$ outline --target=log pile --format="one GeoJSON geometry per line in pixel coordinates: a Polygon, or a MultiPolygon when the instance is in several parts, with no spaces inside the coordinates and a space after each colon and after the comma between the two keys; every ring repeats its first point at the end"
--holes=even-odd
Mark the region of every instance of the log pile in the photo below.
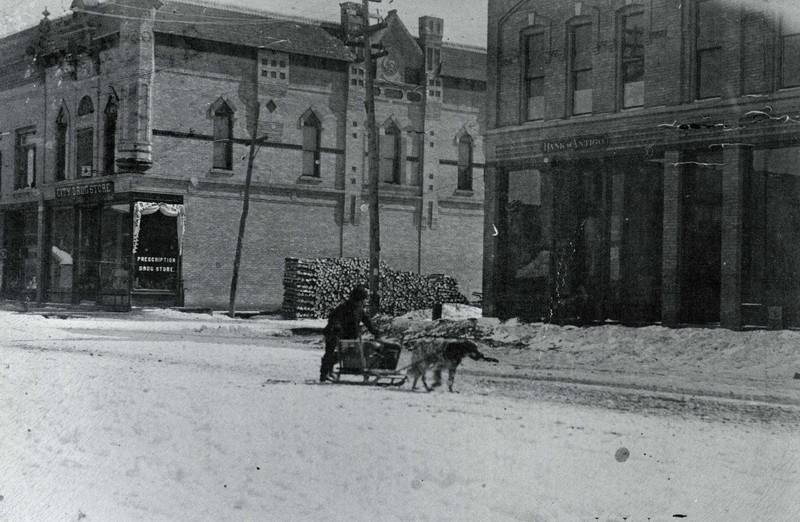
{"type": "MultiPolygon", "coordinates": [[[[284,296],[282,310],[283,315],[289,318],[326,318],[333,308],[346,299],[352,288],[358,285],[368,286],[369,261],[356,258],[331,258],[309,259],[286,258],[284,274],[284,296]]],[[[426,277],[410,272],[394,271],[381,262],[379,277],[379,284],[381,299],[381,314],[400,315],[412,310],[430,308],[436,303],[467,303],[467,299],[459,293],[457,281],[450,276],[439,274],[426,277]]]]}

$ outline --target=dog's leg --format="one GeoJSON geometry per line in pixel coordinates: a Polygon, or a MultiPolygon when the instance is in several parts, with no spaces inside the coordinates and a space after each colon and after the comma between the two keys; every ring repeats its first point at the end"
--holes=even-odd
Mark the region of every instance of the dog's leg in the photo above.
{"type": "Polygon", "coordinates": [[[427,392],[428,392],[432,391],[432,387],[429,386],[426,381],[426,375],[427,371],[423,372],[422,371],[421,376],[422,382],[427,392]]]}
{"type": "Polygon", "coordinates": [[[442,369],[438,364],[434,370],[434,381],[432,387],[433,388],[435,388],[441,386],[442,382],[442,369]]]}
{"type": "Polygon", "coordinates": [[[456,367],[453,366],[448,368],[448,388],[449,392],[453,392],[454,390],[453,389],[454,379],[456,371],[456,367]]]}
{"type": "Polygon", "coordinates": [[[415,391],[417,384],[419,377],[419,373],[414,365],[407,371],[407,376],[413,376],[413,380],[411,389],[415,391]]]}

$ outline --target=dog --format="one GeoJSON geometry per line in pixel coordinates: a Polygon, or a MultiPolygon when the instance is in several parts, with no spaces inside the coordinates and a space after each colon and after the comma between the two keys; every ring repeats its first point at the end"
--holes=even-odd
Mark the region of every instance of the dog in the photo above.
{"type": "Polygon", "coordinates": [[[407,371],[407,377],[413,378],[412,390],[416,390],[417,382],[420,378],[427,392],[441,385],[442,370],[446,368],[448,372],[448,390],[453,393],[453,386],[456,369],[465,357],[469,357],[474,360],[483,360],[491,362],[498,362],[496,358],[487,357],[479,351],[477,345],[473,341],[462,339],[450,339],[435,338],[416,341],[413,352],[411,364],[407,371]],[[430,368],[434,373],[434,382],[432,386],[428,386],[425,375],[430,368]]]}

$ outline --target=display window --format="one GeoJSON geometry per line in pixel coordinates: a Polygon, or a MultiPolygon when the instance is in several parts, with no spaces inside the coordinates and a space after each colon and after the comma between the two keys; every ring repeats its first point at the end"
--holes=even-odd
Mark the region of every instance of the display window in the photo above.
{"type": "Polygon", "coordinates": [[[75,229],[74,208],[55,208],[50,214],[51,243],[49,250],[49,284],[48,300],[52,302],[70,302],[72,298],[75,245],[75,229]]]}
{"type": "Polygon", "coordinates": [[[109,205],[103,208],[103,217],[101,225],[101,243],[99,268],[100,286],[106,292],[118,293],[129,290],[130,264],[130,255],[132,235],[131,207],[129,203],[109,205]]]}
{"type": "Polygon", "coordinates": [[[35,299],[37,289],[40,283],[37,278],[39,263],[39,251],[37,243],[38,215],[36,210],[9,212],[5,214],[5,230],[3,247],[4,251],[3,270],[3,293],[6,297],[35,299]]]}
{"type": "Polygon", "coordinates": [[[134,207],[134,246],[135,272],[133,284],[134,290],[166,291],[176,292],[178,288],[182,233],[184,225],[184,213],[183,206],[160,203],[137,202],[134,207]]]}

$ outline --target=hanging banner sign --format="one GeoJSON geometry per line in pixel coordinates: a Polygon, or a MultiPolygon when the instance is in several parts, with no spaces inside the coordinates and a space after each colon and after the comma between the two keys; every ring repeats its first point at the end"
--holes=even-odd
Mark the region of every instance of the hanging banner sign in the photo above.
{"type": "Polygon", "coordinates": [[[86,184],[55,188],[55,197],[58,198],[110,194],[114,192],[114,183],[110,181],[105,182],[86,184]]]}
{"type": "Polygon", "coordinates": [[[542,153],[551,153],[575,151],[594,150],[607,148],[609,144],[608,136],[602,135],[595,135],[591,136],[581,136],[569,138],[546,140],[542,141],[542,153]]]}

